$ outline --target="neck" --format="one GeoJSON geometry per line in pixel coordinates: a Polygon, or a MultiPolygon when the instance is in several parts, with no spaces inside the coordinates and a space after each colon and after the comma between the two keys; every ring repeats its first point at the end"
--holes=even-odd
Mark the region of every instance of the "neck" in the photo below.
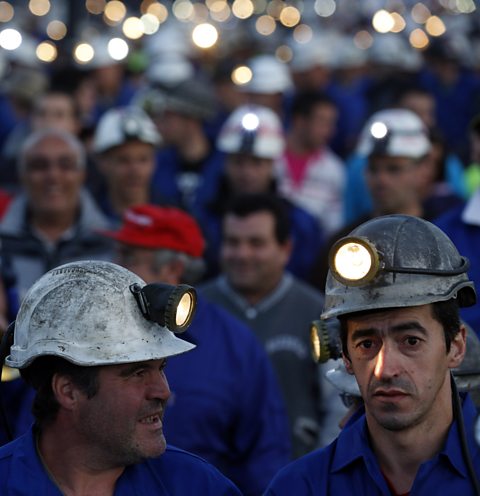
{"type": "Polygon", "coordinates": [[[392,484],[396,492],[401,494],[410,491],[419,468],[421,464],[435,456],[442,448],[444,444],[453,419],[451,392],[449,381],[445,382],[442,396],[426,417],[414,425],[405,429],[394,431],[385,429],[366,411],[367,424],[373,449],[379,462],[382,471],[392,484]]]}
{"type": "Polygon", "coordinates": [[[34,213],[31,218],[31,226],[49,240],[53,242],[57,242],[64,233],[76,223],[76,212],[71,212],[66,212],[51,214],[53,213],[34,213]]]}
{"type": "Polygon", "coordinates": [[[87,444],[79,444],[74,442],[72,433],[67,430],[50,427],[39,435],[37,449],[40,458],[51,479],[65,496],[113,496],[117,479],[121,476],[125,467],[107,466],[99,457],[95,457],[87,444]]]}
{"type": "Polygon", "coordinates": [[[265,283],[262,287],[249,288],[251,287],[239,288],[234,289],[252,306],[256,305],[269,296],[274,292],[280,283],[283,275],[282,275],[274,280],[272,280],[269,284],[265,283]]]}
{"type": "Polygon", "coordinates": [[[150,203],[150,193],[147,188],[139,189],[134,191],[130,191],[126,192],[115,189],[112,188],[109,192],[109,198],[111,206],[114,211],[120,218],[126,210],[131,207],[137,205],[150,203]]]}
{"type": "Polygon", "coordinates": [[[398,214],[409,215],[419,217],[423,217],[424,213],[423,206],[419,203],[411,203],[413,204],[405,205],[402,207],[391,209],[385,209],[379,208],[374,210],[374,216],[381,216],[385,215],[398,214]]]}
{"type": "Polygon", "coordinates": [[[198,162],[206,158],[210,151],[210,144],[207,138],[200,132],[192,132],[188,135],[188,139],[183,139],[177,146],[178,152],[184,161],[192,163],[198,162]]]}

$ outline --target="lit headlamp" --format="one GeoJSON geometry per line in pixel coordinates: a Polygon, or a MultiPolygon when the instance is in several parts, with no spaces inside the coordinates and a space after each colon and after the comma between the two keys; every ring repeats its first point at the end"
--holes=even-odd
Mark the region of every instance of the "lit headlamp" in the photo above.
{"type": "Polygon", "coordinates": [[[157,323],[175,333],[181,333],[185,331],[191,323],[196,308],[197,298],[195,289],[187,285],[179,285],[175,286],[166,284],[154,283],[142,287],[138,284],[131,285],[130,289],[134,296],[144,317],[149,320],[157,323]]]}
{"type": "Polygon", "coordinates": [[[329,257],[329,267],[334,277],[342,283],[348,286],[357,286],[365,284],[374,278],[380,269],[380,257],[375,247],[368,240],[361,238],[348,237],[342,239],[335,243],[330,252],[329,257]]]}
{"type": "Polygon", "coordinates": [[[324,363],[331,359],[339,359],[342,355],[342,348],[339,336],[339,322],[336,318],[329,320],[318,320],[312,321],[310,329],[311,350],[314,361],[318,363],[324,363]]]}
{"type": "Polygon", "coordinates": [[[469,261],[465,257],[461,257],[462,263],[458,268],[449,270],[443,269],[422,268],[393,266],[387,265],[383,259],[382,253],[369,241],[365,238],[359,237],[346,237],[337,241],[333,246],[329,254],[329,267],[333,277],[346,286],[362,286],[373,280],[380,272],[385,272],[442,276],[453,276],[466,273],[469,267],[469,261]]]}

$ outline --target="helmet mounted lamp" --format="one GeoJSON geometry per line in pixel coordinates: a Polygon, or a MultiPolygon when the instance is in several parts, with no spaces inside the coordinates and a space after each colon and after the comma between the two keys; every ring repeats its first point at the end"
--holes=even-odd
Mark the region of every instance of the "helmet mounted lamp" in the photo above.
{"type": "Polygon", "coordinates": [[[146,319],[157,323],[167,328],[175,333],[181,333],[185,331],[192,322],[195,311],[197,300],[196,292],[193,287],[186,285],[172,285],[157,283],[149,284],[143,287],[136,283],[130,286],[130,290],[134,296],[143,315],[146,319]]]}

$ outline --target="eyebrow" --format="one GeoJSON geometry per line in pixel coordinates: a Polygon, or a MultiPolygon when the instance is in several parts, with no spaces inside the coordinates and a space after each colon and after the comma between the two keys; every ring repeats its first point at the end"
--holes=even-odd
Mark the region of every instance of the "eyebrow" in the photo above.
{"type": "MultiPolygon", "coordinates": [[[[126,367],[121,370],[119,375],[122,377],[127,377],[132,374],[139,370],[144,369],[150,369],[154,368],[152,363],[147,361],[143,362],[137,362],[126,367]]],[[[167,359],[163,359],[161,365],[165,365],[167,359]]]]}
{"type": "MultiPolygon", "coordinates": [[[[388,332],[397,333],[408,331],[415,331],[420,332],[424,337],[427,333],[427,330],[421,325],[417,322],[413,321],[409,321],[393,326],[388,329],[388,332]]],[[[352,335],[352,340],[356,340],[374,335],[380,332],[378,328],[372,327],[367,328],[361,328],[354,331],[352,335]]]]}

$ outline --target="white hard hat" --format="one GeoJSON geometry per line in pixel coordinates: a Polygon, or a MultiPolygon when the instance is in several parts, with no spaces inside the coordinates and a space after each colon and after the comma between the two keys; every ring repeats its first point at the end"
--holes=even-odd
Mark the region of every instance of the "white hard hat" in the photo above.
{"type": "Polygon", "coordinates": [[[153,122],[143,109],[137,106],[131,106],[111,109],[104,114],[97,125],[93,141],[93,152],[100,153],[131,140],[137,140],[157,147],[161,142],[161,138],[153,122]]]}
{"type": "Polygon", "coordinates": [[[177,337],[165,327],[145,318],[131,289],[132,285],[146,286],[144,281],[128,270],[115,264],[101,261],[81,261],[63,265],[46,273],[28,291],[22,303],[15,323],[14,342],[5,364],[15,368],[25,368],[40,356],[49,355],[61,357],[77,365],[86,366],[118,364],[159,359],[179,354],[194,349],[194,345],[177,337]]]}
{"type": "Polygon", "coordinates": [[[249,82],[238,87],[240,91],[259,94],[269,94],[282,93],[292,88],[293,84],[288,67],[285,63],[279,61],[275,56],[266,54],[253,57],[246,64],[252,72],[252,76],[249,82]]]}
{"type": "Polygon", "coordinates": [[[227,153],[244,153],[263,158],[275,159],[282,155],[285,145],[285,141],[281,122],[276,113],[269,108],[263,106],[250,104],[238,107],[228,118],[221,129],[217,141],[217,148],[221,151],[227,153]]]}
{"type": "Polygon", "coordinates": [[[337,52],[332,50],[332,46],[338,46],[339,34],[331,30],[330,32],[316,35],[312,39],[305,43],[292,42],[291,45],[293,49],[293,56],[290,65],[292,72],[303,72],[319,66],[326,67],[333,67],[337,56],[337,52]]]}
{"type": "Polygon", "coordinates": [[[386,109],[377,112],[370,117],[364,126],[359,139],[357,149],[357,153],[364,156],[368,156],[374,154],[380,154],[390,156],[408,157],[415,159],[421,158],[430,151],[431,144],[424,124],[418,115],[408,109],[386,109]]]}
{"type": "Polygon", "coordinates": [[[169,86],[174,85],[186,80],[195,78],[195,69],[192,62],[187,58],[180,54],[174,52],[170,52],[153,59],[146,71],[146,78],[149,83],[153,85],[158,84],[169,86]]]}

